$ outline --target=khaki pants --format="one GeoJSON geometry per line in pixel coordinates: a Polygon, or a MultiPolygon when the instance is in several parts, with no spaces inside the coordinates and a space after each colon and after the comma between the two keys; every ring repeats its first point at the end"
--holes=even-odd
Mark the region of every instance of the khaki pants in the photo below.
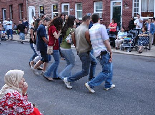
{"type": "Polygon", "coordinates": [[[150,32],[149,37],[149,49],[151,49],[153,41],[154,34],[153,36],[150,32]]]}
{"type": "Polygon", "coordinates": [[[119,39],[121,40],[116,39],[115,42],[115,47],[118,48],[119,48],[121,43],[123,43],[124,39],[119,39]]]}

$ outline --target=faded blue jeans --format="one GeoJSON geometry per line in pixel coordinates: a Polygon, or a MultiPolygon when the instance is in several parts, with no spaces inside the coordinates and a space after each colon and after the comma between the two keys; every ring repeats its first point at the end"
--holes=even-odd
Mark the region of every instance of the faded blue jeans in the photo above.
{"type": "Polygon", "coordinates": [[[71,71],[75,65],[75,57],[73,51],[72,53],[72,49],[65,49],[67,50],[61,49],[61,53],[65,59],[67,63],[67,64],[64,70],[59,73],[59,76],[62,80],[64,77],[68,77],[71,76],[71,71]]]}
{"type": "Polygon", "coordinates": [[[30,43],[30,46],[34,53],[32,57],[30,58],[29,62],[31,62],[37,55],[37,54],[33,46],[33,43],[30,43]]]}
{"type": "Polygon", "coordinates": [[[102,67],[102,72],[99,73],[95,78],[88,82],[88,84],[91,88],[95,88],[93,87],[100,85],[104,80],[105,82],[105,88],[107,88],[111,87],[112,83],[113,71],[112,64],[113,63],[109,62],[110,56],[108,52],[107,54],[105,54],[100,57],[101,56],[97,57],[97,58],[100,63],[102,67]]]}
{"type": "Polygon", "coordinates": [[[13,31],[14,30],[11,29],[7,30],[7,35],[9,40],[9,35],[11,35],[11,39],[13,39],[13,31]]]}
{"type": "Polygon", "coordinates": [[[90,75],[92,79],[94,76],[95,71],[96,63],[95,63],[96,61],[93,63],[91,63],[92,59],[94,61],[92,58],[92,54],[89,53],[91,52],[86,52],[84,53],[80,53],[78,54],[82,63],[82,70],[81,71],[77,73],[72,76],[68,77],[67,81],[68,79],[68,82],[73,82],[78,80],[83,77],[88,75],[89,74],[89,70],[91,70],[89,77],[90,75]],[[90,64],[93,64],[95,65],[93,65],[91,67],[90,69],[90,66],[90,64]]]}
{"type": "Polygon", "coordinates": [[[54,58],[55,62],[54,62],[48,67],[47,71],[44,74],[45,77],[52,77],[52,78],[58,78],[58,66],[60,61],[60,54],[59,54],[59,50],[53,50],[53,58],[54,58]],[[51,76],[51,74],[53,75],[51,76]],[[52,73],[53,73],[53,74],[52,73]]]}

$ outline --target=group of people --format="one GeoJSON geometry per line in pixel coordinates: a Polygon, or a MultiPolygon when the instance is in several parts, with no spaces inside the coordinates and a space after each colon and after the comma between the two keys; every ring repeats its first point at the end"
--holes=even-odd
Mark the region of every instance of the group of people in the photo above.
{"type": "MultiPolygon", "coordinates": [[[[74,28],[75,16],[69,15],[65,21],[65,16],[57,17],[52,20],[46,17],[42,17],[41,19],[35,19],[31,26],[31,40],[30,45],[34,52],[34,54],[31,58],[29,63],[32,69],[35,74],[39,75],[37,68],[42,64],[43,64],[42,72],[41,73],[47,80],[51,81],[55,79],[62,79],[67,88],[72,89],[71,83],[78,80],[83,77],[89,75],[89,81],[85,83],[86,88],[92,93],[95,93],[94,87],[100,85],[105,80],[105,91],[116,87],[112,82],[113,73],[112,60],[112,54],[111,47],[109,41],[109,37],[107,33],[106,27],[100,23],[100,19],[97,13],[90,16],[86,15],[82,18],[82,22],[76,29],[74,28]],[[76,49],[78,55],[82,63],[82,70],[74,74],[70,74],[72,70],[75,65],[75,57],[71,47],[71,40],[74,45],[76,49]],[[57,72],[60,60],[60,51],[64,58],[66,62],[66,66],[59,74],[57,72]],[[47,54],[47,50],[49,46],[53,46],[53,54],[54,62],[46,69],[47,64],[49,61],[51,55],[47,54]],[[96,59],[101,63],[102,71],[95,77],[96,59]],[[93,24],[89,30],[90,23],[90,19],[93,24]],[[61,35],[62,39],[61,43],[59,43],[60,35],[61,35]],[[70,40],[68,39],[69,35],[71,36],[70,40]],[[46,31],[48,29],[48,37],[46,31]]],[[[32,103],[28,101],[27,96],[27,91],[28,85],[25,81],[24,77],[24,72],[21,70],[10,70],[5,74],[4,78],[5,84],[0,91],[0,114],[10,114],[14,115],[18,114],[29,115],[42,115],[36,107],[32,103]]]]}
{"type": "Polygon", "coordinates": [[[1,22],[0,23],[0,40],[4,40],[8,39],[9,40],[13,40],[13,34],[16,33],[14,34],[19,34],[20,37],[19,37],[21,41],[22,44],[24,42],[21,40],[25,40],[25,34],[27,34],[29,26],[29,24],[26,18],[23,18],[23,20],[19,20],[19,24],[17,26],[15,22],[14,24],[13,22],[9,17],[8,19],[1,22]],[[7,39],[6,37],[7,34],[7,39]]]}
{"type": "MultiPolygon", "coordinates": [[[[143,18],[138,14],[137,13],[137,18],[135,21],[133,17],[132,17],[128,27],[129,31],[132,30],[136,30],[138,34],[135,41],[138,46],[138,52],[141,53],[142,53],[143,50],[146,45],[148,44],[148,50],[151,50],[152,44],[153,46],[155,39],[154,41],[155,25],[155,18],[150,18],[144,22],[143,18]]],[[[120,49],[120,45],[123,43],[124,39],[125,38],[126,38],[128,34],[127,33],[125,30],[126,29],[122,26],[120,30],[120,31],[117,32],[117,24],[113,18],[111,24],[110,22],[108,29],[109,27],[109,34],[113,34],[116,35],[116,39],[114,40],[115,44],[112,46],[116,48],[116,49],[120,49]]]]}
{"type": "Polygon", "coordinates": [[[94,93],[93,87],[98,85],[105,81],[105,89],[108,90],[115,87],[115,86],[112,82],[112,53],[111,48],[109,42],[109,37],[107,33],[106,28],[105,26],[100,24],[100,19],[98,15],[93,13],[92,18],[93,25],[89,30],[90,20],[90,16],[84,16],[82,20],[82,24],[81,24],[76,28],[74,28],[75,18],[75,16],[69,15],[66,20],[64,15],[57,17],[50,21],[48,17],[44,17],[41,19],[37,19],[33,22],[38,26],[34,26],[37,30],[34,29],[33,30],[33,25],[31,29],[33,31],[31,35],[32,42],[30,43],[34,53],[29,62],[31,68],[36,75],[43,75],[43,77],[50,81],[54,80],[55,79],[62,79],[68,88],[70,89],[72,88],[71,83],[72,82],[76,81],[83,77],[88,75],[89,73],[89,82],[85,84],[89,91],[93,93],[94,93]],[[82,69],[81,71],[76,73],[77,74],[72,74],[72,70],[75,65],[75,56],[72,50],[70,41],[72,41],[76,49],[78,55],[82,63],[82,69]],[[64,58],[66,62],[66,66],[59,74],[58,72],[58,68],[60,61],[60,53],[64,58]],[[95,75],[95,71],[96,65],[97,64],[96,60],[97,58],[102,66],[102,71],[97,77],[93,76],[95,75]],[[47,69],[46,66],[50,59],[50,56],[54,57],[54,61],[47,69]],[[48,47],[52,47],[51,46],[53,47],[53,54],[49,56],[47,53],[48,47]],[[43,64],[42,72],[40,74],[37,69],[40,68],[41,64],[43,64]],[[71,36],[70,40],[66,39],[70,36],[71,36]],[[62,39],[60,44],[60,35],[62,39]],[[46,31],[46,30],[48,30],[48,36],[46,31]]]}

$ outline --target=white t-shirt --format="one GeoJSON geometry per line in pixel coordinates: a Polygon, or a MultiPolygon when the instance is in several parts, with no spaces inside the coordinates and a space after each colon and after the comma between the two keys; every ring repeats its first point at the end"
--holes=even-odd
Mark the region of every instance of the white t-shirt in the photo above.
{"type": "Polygon", "coordinates": [[[143,22],[141,23],[139,20],[139,19],[143,21],[142,17],[141,19],[140,17],[138,20],[138,18],[133,22],[137,24],[136,27],[136,29],[142,29],[143,25],[143,22]],[[139,26],[139,27],[138,28],[138,26],[139,26]]]}
{"type": "Polygon", "coordinates": [[[12,29],[12,21],[7,21],[7,30],[12,29]],[[8,24],[9,24],[9,25],[8,26],[8,24]]]}

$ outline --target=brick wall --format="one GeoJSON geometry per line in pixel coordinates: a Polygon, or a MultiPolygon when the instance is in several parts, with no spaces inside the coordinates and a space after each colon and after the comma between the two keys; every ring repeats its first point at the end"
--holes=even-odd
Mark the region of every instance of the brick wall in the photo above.
{"type": "Polygon", "coordinates": [[[6,9],[6,18],[10,18],[9,7],[9,5],[12,5],[13,13],[13,22],[18,24],[19,20],[19,4],[23,4],[23,17],[26,17],[27,15],[26,8],[26,4],[25,0],[1,0],[0,3],[0,20],[3,16],[2,15],[2,10],[3,8],[6,9]]]}
{"type": "MultiPolygon", "coordinates": [[[[28,6],[34,6],[35,8],[35,16],[37,16],[38,18],[39,14],[39,8],[40,6],[44,6],[44,14],[45,14],[49,17],[53,16],[52,15],[52,4],[58,4],[58,0],[28,0],[27,4],[27,8],[28,10],[28,6]]],[[[60,10],[59,11],[60,13],[60,10]]]]}
{"type": "MultiPolygon", "coordinates": [[[[97,1],[102,1],[103,3],[103,11],[101,23],[103,23],[107,28],[110,22],[110,16],[111,4],[111,0],[60,0],[59,6],[61,10],[61,4],[64,3],[69,3],[70,5],[70,9],[74,9],[71,11],[70,12],[71,15],[75,15],[75,3],[82,3],[83,15],[83,16],[88,13],[92,13],[90,14],[94,13],[94,2],[97,1]]],[[[129,21],[130,21],[132,14],[132,0],[121,0],[123,1],[122,4],[122,25],[125,26],[126,30],[127,29],[129,21]],[[125,8],[124,4],[126,4],[124,3],[128,4],[129,8],[125,8]]]]}

